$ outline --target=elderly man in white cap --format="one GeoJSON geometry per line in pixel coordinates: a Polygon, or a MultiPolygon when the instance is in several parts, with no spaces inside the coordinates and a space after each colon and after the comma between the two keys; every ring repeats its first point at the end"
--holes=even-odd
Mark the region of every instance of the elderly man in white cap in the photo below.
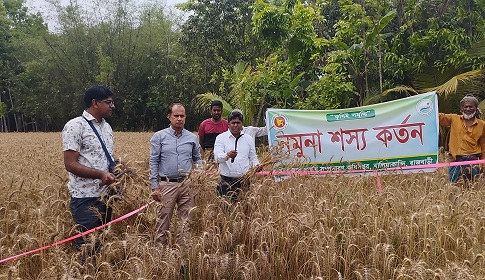
{"type": "MultiPolygon", "coordinates": [[[[485,122],[479,118],[480,112],[478,108],[478,100],[473,96],[467,94],[460,102],[460,107],[461,115],[455,114],[449,114],[439,113],[439,125],[450,128],[449,148],[450,158],[451,161],[468,161],[481,159],[485,158],[485,122]]],[[[479,175],[480,171],[479,165],[466,165],[462,166],[449,166],[449,178],[451,182],[456,183],[461,177],[465,180],[469,180],[473,179],[479,175]]]]}

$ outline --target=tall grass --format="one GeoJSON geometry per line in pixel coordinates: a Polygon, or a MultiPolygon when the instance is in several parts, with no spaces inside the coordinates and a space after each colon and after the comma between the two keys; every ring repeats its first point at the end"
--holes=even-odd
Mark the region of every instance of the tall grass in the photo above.
{"type": "MultiPolygon", "coordinates": [[[[213,171],[194,177],[196,206],[191,213],[191,238],[188,245],[186,279],[483,279],[485,272],[484,250],[485,238],[485,191],[482,178],[464,190],[448,183],[445,170],[439,170],[434,173],[380,176],[383,192],[378,191],[375,176],[327,176],[317,177],[303,176],[275,182],[272,177],[251,176],[251,189],[239,203],[231,203],[215,195],[218,176],[213,171]]],[[[63,167],[60,133],[12,133],[0,135],[0,259],[51,244],[75,234],[76,230],[69,211],[69,196],[66,185],[67,174],[63,167]]],[[[97,262],[87,261],[83,267],[77,261],[74,244],[70,242],[4,263],[0,265],[0,279],[181,279],[179,271],[183,256],[174,244],[174,236],[170,238],[170,246],[163,247],[153,242],[157,207],[154,203],[145,210],[98,233],[103,244],[101,252],[93,257],[97,262]]],[[[149,200],[148,159],[150,133],[115,133],[115,153],[136,170],[137,175],[124,176],[120,183],[125,192],[121,201],[113,202],[115,218],[146,204],[149,200]]],[[[171,229],[176,229],[176,214],[171,229]]]]}

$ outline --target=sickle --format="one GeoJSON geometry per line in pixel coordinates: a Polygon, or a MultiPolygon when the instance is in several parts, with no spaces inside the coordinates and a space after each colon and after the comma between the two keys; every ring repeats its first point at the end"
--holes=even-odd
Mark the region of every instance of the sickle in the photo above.
{"type": "MultiPolygon", "coordinates": [[[[235,142],[235,146],[234,150],[237,150],[237,143],[239,138],[245,134],[241,134],[237,137],[236,138],[235,142]]],[[[231,163],[234,163],[234,158],[231,158],[231,163]]]]}

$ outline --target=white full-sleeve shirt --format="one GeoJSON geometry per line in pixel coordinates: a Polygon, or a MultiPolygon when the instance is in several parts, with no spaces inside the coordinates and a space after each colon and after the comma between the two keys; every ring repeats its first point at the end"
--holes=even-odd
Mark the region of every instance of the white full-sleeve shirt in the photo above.
{"type": "Polygon", "coordinates": [[[242,133],[247,134],[253,137],[254,140],[257,137],[265,136],[268,135],[267,128],[266,126],[262,127],[246,126],[248,127],[243,127],[242,133]]]}
{"type": "Polygon", "coordinates": [[[235,149],[236,139],[229,130],[216,137],[214,148],[214,158],[219,164],[219,170],[221,175],[234,178],[240,177],[250,169],[248,168],[258,165],[259,161],[256,154],[254,139],[250,135],[244,134],[238,139],[236,149],[238,153],[233,162],[227,156],[228,152],[235,149]]]}

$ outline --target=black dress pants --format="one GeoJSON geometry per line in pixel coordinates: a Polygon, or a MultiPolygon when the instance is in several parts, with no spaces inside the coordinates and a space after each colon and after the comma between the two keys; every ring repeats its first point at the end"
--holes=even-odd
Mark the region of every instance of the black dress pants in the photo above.
{"type": "Polygon", "coordinates": [[[229,177],[221,175],[221,180],[218,186],[217,187],[217,192],[219,196],[221,196],[232,199],[233,200],[237,199],[238,196],[241,190],[246,190],[250,187],[249,186],[248,182],[243,181],[241,177],[237,178],[229,177]]]}

